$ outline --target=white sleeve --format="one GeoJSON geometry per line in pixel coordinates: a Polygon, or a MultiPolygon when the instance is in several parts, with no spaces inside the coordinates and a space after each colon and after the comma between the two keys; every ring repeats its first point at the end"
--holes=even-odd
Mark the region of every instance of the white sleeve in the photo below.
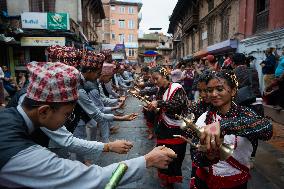
{"type": "MultiPolygon", "coordinates": [[[[0,179],[1,185],[8,187],[24,186],[32,188],[47,189],[59,189],[63,188],[74,189],[82,188],[83,189],[104,188],[118,164],[114,164],[104,167],[93,165],[88,167],[80,162],[59,158],[53,153],[38,145],[35,145],[21,151],[9,160],[4,167],[2,167],[0,174],[0,179]]],[[[146,162],[144,156],[124,161],[128,165],[128,169],[126,173],[123,177],[120,183],[120,186],[137,181],[141,178],[146,170],[146,162]]]]}
{"type": "Polygon", "coordinates": [[[82,139],[81,139],[74,137],[72,133],[70,133],[64,126],[55,131],[52,131],[46,128],[42,127],[40,128],[49,138],[60,146],[67,149],[71,152],[75,152],[81,154],[93,154],[97,157],[100,156],[101,152],[102,152],[104,147],[104,143],[93,141],[89,141],[82,139]]]}

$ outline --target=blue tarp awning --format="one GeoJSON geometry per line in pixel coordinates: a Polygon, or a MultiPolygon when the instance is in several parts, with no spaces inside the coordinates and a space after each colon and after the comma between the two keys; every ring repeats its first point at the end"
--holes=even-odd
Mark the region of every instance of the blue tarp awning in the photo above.
{"type": "Polygon", "coordinates": [[[150,50],[149,51],[145,51],[144,54],[146,56],[155,56],[159,54],[155,51],[151,50],[150,50]]]}
{"type": "Polygon", "coordinates": [[[208,53],[212,53],[213,54],[229,51],[237,49],[238,45],[238,41],[237,40],[233,40],[229,39],[230,40],[223,41],[219,43],[209,46],[207,48],[208,53]]]}

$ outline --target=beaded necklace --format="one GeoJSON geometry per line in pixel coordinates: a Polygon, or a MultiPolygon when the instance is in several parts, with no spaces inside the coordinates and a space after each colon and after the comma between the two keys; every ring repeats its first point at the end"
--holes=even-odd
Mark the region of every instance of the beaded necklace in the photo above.
{"type": "Polygon", "coordinates": [[[205,122],[207,125],[217,121],[219,121],[220,120],[216,120],[218,114],[222,119],[231,118],[235,118],[239,115],[240,109],[238,105],[236,105],[233,101],[230,108],[230,109],[226,114],[222,114],[221,112],[217,110],[217,108],[211,105],[210,107],[209,105],[209,108],[208,113],[207,113],[205,122]]]}

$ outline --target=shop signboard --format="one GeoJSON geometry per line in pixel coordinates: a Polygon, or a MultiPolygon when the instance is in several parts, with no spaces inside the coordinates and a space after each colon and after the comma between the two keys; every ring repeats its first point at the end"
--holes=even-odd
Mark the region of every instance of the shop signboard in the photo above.
{"type": "Polygon", "coordinates": [[[22,28],[33,29],[47,29],[47,14],[45,13],[29,12],[25,12],[21,14],[21,16],[22,28]]]}
{"type": "Polygon", "coordinates": [[[67,13],[45,13],[29,12],[25,12],[21,14],[22,28],[31,29],[39,29],[58,30],[70,30],[69,14],[67,13]]]}
{"type": "Polygon", "coordinates": [[[65,13],[47,13],[47,29],[52,30],[68,30],[70,29],[69,18],[69,14],[65,13]]]}
{"type": "Polygon", "coordinates": [[[54,45],[65,46],[65,41],[66,43],[65,37],[22,37],[21,40],[21,46],[50,46],[54,45]]]}
{"type": "Polygon", "coordinates": [[[125,44],[125,48],[138,48],[138,43],[132,42],[126,42],[125,44]]]}
{"type": "Polygon", "coordinates": [[[125,57],[123,53],[112,53],[112,59],[117,60],[121,60],[125,59],[125,57]]]}

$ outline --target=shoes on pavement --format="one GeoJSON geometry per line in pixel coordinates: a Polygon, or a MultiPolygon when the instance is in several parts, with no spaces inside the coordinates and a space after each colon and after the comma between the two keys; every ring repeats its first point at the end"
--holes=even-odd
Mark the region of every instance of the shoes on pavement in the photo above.
{"type": "Polygon", "coordinates": [[[255,157],[250,157],[249,164],[249,168],[252,169],[254,168],[255,157]]]}

